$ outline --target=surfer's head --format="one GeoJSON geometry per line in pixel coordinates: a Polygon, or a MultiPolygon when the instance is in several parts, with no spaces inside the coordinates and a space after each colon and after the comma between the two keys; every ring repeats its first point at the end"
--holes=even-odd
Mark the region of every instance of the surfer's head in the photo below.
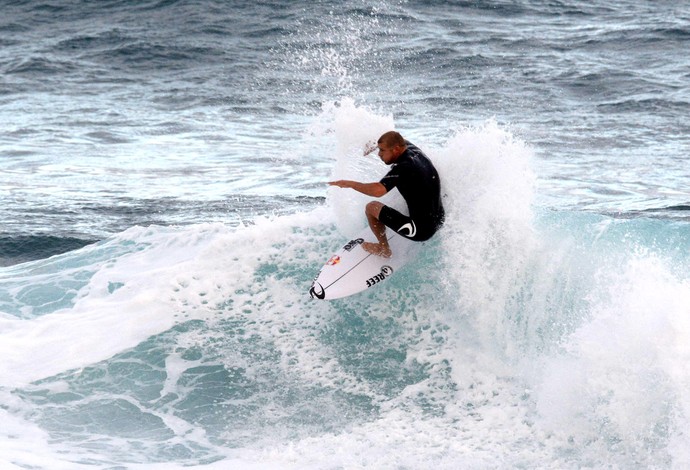
{"type": "Polygon", "coordinates": [[[384,163],[389,164],[394,163],[401,154],[405,151],[407,147],[405,139],[403,138],[401,134],[395,131],[388,131],[382,135],[378,140],[378,154],[380,158],[384,163]]]}

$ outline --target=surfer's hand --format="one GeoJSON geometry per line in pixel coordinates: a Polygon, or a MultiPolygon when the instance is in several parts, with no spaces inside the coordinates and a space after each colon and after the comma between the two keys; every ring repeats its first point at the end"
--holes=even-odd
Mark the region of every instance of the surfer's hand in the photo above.
{"type": "Polygon", "coordinates": [[[336,181],[332,181],[327,183],[332,186],[336,186],[342,188],[347,188],[352,187],[349,185],[349,181],[345,180],[338,180],[336,181]]]}
{"type": "Polygon", "coordinates": [[[376,142],[372,141],[369,141],[365,146],[363,155],[366,156],[377,150],[378,147],[376,142]]]}
{"type": "Polygon", "coordinates": [[[379,182],[365,183],[349,180],[338,180],[327,183],[330,185],[342,188],[349,188],[371,197],[380,197],[386,194],[388,191],[384,185],[379,182]]]}

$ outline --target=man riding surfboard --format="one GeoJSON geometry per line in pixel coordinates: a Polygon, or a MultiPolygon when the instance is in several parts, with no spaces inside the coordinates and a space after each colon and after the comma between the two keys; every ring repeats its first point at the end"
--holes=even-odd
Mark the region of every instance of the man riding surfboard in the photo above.
{"type": "Polygon", "coordinates": [[[398,189],[408,206],[409,217],[378,201],[372,201],[367,204],[365,211],[369,225],[379,243],[364,242],[361,246],[368,252],[379,256],[390,257],[391,251],[385,232],[387,226],[406,238],[416,241],[425,241],[432,237],[443,223],[445,214],[441,199],[440,177],[433,164],[419,148],[404,139],[398,132],[390,131],[383,134],[378,140],[377,145],[366,151],[365,156],[378,149],[379,158],[387,165],[391,166],[389,172],[378,182],[365,183],[349,180],[338,180],[327,183],[342,188],[350,188],[368,196],[380,198],[394,188],[398,189]]]}

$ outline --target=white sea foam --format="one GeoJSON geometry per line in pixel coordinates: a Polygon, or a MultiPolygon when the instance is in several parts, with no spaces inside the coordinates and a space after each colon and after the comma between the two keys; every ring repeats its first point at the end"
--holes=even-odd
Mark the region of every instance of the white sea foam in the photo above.
{"type": "Polygon", "coordinates": [[[690,404],[686,392],[690,387],[690,309],[690,284],[671,275],[658,259],[646,257],[631,260],[617,272],[610,271],[610,266],[598,276],[599,284],[592,287],[606,291],[601,296],[593,297],[589,319],[563,342],[563,353],[545,359],[537,396],[537,408],[547,430],[581,445],[587,444],[592,459],[612,451],[634,455],[633,460],[644,467],[658,465],[680,468],[688,463],[688,453],[678,453],[678,443],[688,438],[687,431],[690,421],[690,404]]]}

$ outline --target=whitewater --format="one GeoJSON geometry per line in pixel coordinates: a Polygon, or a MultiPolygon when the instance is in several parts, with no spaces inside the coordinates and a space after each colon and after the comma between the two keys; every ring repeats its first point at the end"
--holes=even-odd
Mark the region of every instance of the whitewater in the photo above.
{"type": "Polygon", "coordinates": [[[316,2],[311,6],[282,2],[67,2],[61,5],[32,0],[11,3],[0,26],[1,118],[0,352],[0,467],[10,469],[472,469],[501,468],[681,469],[690,467],[690,242],[686,162],[688,149],[690,13],[686,5],[629,1],[608,8],[583,2],[316,2]],[[364,196],[327,187],[329,179],[377,180],[387,169],[378,159],[361,155],[366,143],[393,128],[424,150],[441,174],[447,223],[414,260],[385,282],[354,297],[327,302],[311,299],[307,289],[329,255],[365,226],[364,196]]]}

